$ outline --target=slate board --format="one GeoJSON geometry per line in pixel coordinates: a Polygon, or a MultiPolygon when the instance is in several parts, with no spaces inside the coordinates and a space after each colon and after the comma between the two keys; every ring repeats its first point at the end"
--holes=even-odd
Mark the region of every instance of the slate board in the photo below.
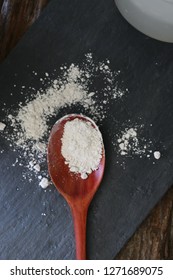
{"type": "MultiPolygon", "coordinates": [[[[35,88],[39,88],[39,82],[31,73],[33,69],[41,76],[46,72],[50,73],[65,63],[79,62],[88,51],[92,52],[98,61],[108,58],[111,62],[111,68],[116,71],[120,69],[121,73],[117,80],[130,90],[123,102],[113,102],[108,115],[101,128],[104,139],[106,151],[106,169],[104,179],[89,209],[87,233],[87,250],[89,259],[113,259],[118,252],[154,206],[173,183],[173,116],[172,112],[173,96],[173,45],[153,40],[138,32],[123,19],[116,8],[113,0],[72,0],[54,0],[48,6],[39,19],[30,29],[18,45],[11,53],[0,68],[0,108],[6,101],[6,108],[14,108],[22,98],[17,89],[12,86],[16,83],[19,89],[23,84],[27,87],[32,84],[35,88]],[[119,158],[111,144],[113,134],[125,125],[129,119],[134,123],[144,124],[144,136],[148,139],[152,139],[155,149],[160,151],[162,155],[161,159],[154,164],[151,159],[135,157],[119,158]],[[125,170],[121,165],[117,164],[117,160],[125,162],[125,170]],[[151,130],[150,123],[154,124],[151,130]],[[14,94],[10,95],[12,89],[14,94]]],[[[30,184],[23,181],[21,177],[22,167],[10,168],[15,158],[8,145],[1,136],[0,141],[1,148],[5,149],[5,153],[0,154],[0,259],[75,259],[75,250],[72,221],[70,211],[65,201],[54,188],[46,192],[39,188],[36,182],[30,184]],[[47,216],[40,216],[44,212],[47,216]]],[[[5,113],[0,111],[1,120],[5,117],[5,113]]]]}

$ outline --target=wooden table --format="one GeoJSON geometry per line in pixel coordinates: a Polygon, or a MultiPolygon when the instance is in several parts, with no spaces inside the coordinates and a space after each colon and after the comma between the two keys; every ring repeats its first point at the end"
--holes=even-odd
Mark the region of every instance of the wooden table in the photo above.
{"type": "MultiPolygon", "coordinates": [[[[116,257],[116,259],[173,259],[173,188],[171,188],[165,196],[153,210],[147,219],[143,223],[131,239],[116,257]]],[[[0,0],[0,7],[1,11],[0,18],[0,60],[2,61],[16,44],[29,27],[38,17],[43,9],[50,0],[0,0]]],[[[115,244],[116,242],[116,236],[115,238],[115,244]]]]}

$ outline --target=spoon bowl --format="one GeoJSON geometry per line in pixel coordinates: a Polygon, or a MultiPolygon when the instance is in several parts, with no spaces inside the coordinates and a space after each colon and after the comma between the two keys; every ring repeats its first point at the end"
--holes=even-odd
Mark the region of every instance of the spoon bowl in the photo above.
{"type": "Polygon", "coordinates": [[[103,176],[105,164],[105,156],[104,145],[102,145],[102,156],[99,164],[98,169],[89,174],[87,179],[82,179],[80,174],[76,174],[70,171],[68,166],[65,162],[65,160],[61,153],[62,139],[63,134],[64,130],[64,126],[66,122],[71,121],[77,118],[81,120],[86,122],[90,122],[94,128],[98,129],[95,123],[89,118],[82,115],[75,114],[71,114],[64,117],[57,121],[53,127],[50,134],[48,146],[48,168],[50,176],[54,184],[59,192],[61,193],[68,203],[71,209],[73,217],[74,223],[74,227],[76,243],[76,259],[86,259],[86,225],[87,213],[89,205],[101,182],[103,176]]]}

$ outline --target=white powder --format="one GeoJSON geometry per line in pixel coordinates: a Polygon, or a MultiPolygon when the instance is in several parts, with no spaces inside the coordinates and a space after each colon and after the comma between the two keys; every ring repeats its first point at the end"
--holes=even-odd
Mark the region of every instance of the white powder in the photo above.
{"type": "Polygon", "coordinates": [[[102,155],[103,149],[103,143],[101,134],[97,127],[95,129],[89,121],[86,122],[77,118],[73,120],[65,123],[64,129],[63,136],[61,140],[62,144],[61,152],[65,160],[69,167],[70,171],[76,173],[80,173],[82,179],[86,179],[90,173],[98,168],[102,155]]]}
{"type": "Polygon", "coordinates": [[[35,164],[37,165],[34,165],[34,169],[38,172],[40,172],[41,169],[39,164],[35,164]]]}
{"type": "MultiPolygon", "coordinates": [[[[110,68],[108,59],[106,62],[96,62],[94,61],[91,53],[85,55],[84,59],[80,66],[72,63],[69,67],[65,65],[60,67],[60,74],[52,77],[52,73],[45,73],[44,77],[38,77],[41,87],[37,93],[32,84],[28,89],[25,85],[18,89],[24,96],[28,96],[25,101],[25,105],[19,103],[18,110],[15,111],[9,110],[7,121],[7,128],[3,134],[13,147],[13,150],[18,152],[18,164],[28,168],[23,175],[23,178],[32,182],[33,178],[36,178],[34,165],[44,166],[40,171],[40,175],[44,178],[48,177],[46,162],[46,148],[50,130],[53,123],[51,122],[52,118],[57,119],[57,115],[61,117],[60,113],[63,108],[63,114],[70,114],[72,106],[80,105],[80,113],[92,116],[93,120],[101,122],[107,115],[111,103],[118,98],[122,98],[127,91],[121,91],[117,83],[117,77],[119,73],[113,72],[110,68]],[[99,93],[95,90],[95,86],[93,86],[95,77],[100,77],[101,75],[99,93]],[[42,85],[49,85],[46,89],[42,89],[42,85]],[[11,134],[11,127],[13,131],[11,134]]],[[[33,76],[38,75],[34,70],[33,72],[33,76]]]]}
{"type": "Polygon", "coordinates": [[[150,155],[148,153],[148,148],[150,147],[151,141],[149,141],[146,145],[146,139],[145,139],[141,137],[140,136],[138,131],[144,126],[139,127],[138,125],[138,127],[126,128],[125,131],[122,132],[121,137],[117,140],[119,148],[119,151],[122,156],[128,155],[140,155],[140,158],[142,154],[146,154],[146,158],[150,158],[150,155]]]}
{"type": "MultiPolygon", "coordinates": [[[[87,70],[80,70],[79,67],[72,64],[66,72],[61,80],[57,80],[52,81],[52,85],[47,89],[45,93],[39,92],[34,100],[28,101],[26,105],[21,107],[15,119],[10,113],[9,118],[13,121],[12,125],[16,128],[17,124],[21,124],[21,129],[17,131],[18,142],[19,146],[28,140],[33,140],[37,142],[41,140],[48,130],[47,119],[56,114],[60,108],[68,106],[75,104],[80,103],[84,108],[89,110],[96,115],[101,114],[100,117],[103,118],[105,117],[103,111],[99,110],[99,106],[95,105],[95,101],[91,98],[97,93],[92,92],[88,92],[87,85],[87,78],[82,82],[82,77],[86,75],[90,77],[91,74],[88,73],[87,70]]],[[[117,91],[117,96],[119,96],[119,91],[117,91]]],[[[115,96],[111,98],[116,98],[115,96]]],[[[108,94],[107,99],[108,101],[108,94]]]]}
{"type": "Polygon", "coordinates": [[[122,134],[121,138],[118,139],[119,147],[121,155],[126,155],[129,151],[133,149],[133,151],[138,152],[139,152],[139,141],[137,137],[137,133],[136,129],[132,128],[128,129],[126,129],[122,134]]]}
{"type": "MultiPolygon", "coordinates": [[[[81,113],[91,116],[93,120],[100,123],[109,115],[110,109],[110,105],[118,99],[123,98],[129,89],[121,90],[121,83],[117,84],[117,78],[121,71],[112,71],[110,67],[110,62],[107,58],[105,61],[95,62],[91,53],[85,55],[84,60],[78,65],[73,63],[69,66],[63,65],[59,67],[59,76],[56,72],[50,73],[45,72],[44,77],[39,77],[39,73],[33,72],[33,77],[40,82],[40,88],[37,93],[35,88],[31,84],[28,88],[24,85],[18,89],[22,96],[26,96],[25,105],[19,103],[16,111],[9,109],[7,118],[3,120],[6,124],[6,130],[4,124],[0,122],[0,130],[4,130],[2,137],[4,137],[9,141],[9,145],[17,155],[17,159],[14,165],[18,164],[24,167],[23,178],[31,182],[35,179],[39,180],[40,184],[43,188],[49,186],[46,158],[46,150],[49,133],[54,120],[72,112],[81,113]],[[97,92],[95,85],[99,83],[99,92],[97,92]],[[43,167],[39,172],[39,166],[43,167]]],[[[148,150],[151,143],[140,137],[140,132],[137,126],[132,126],[125,129],[121,134],[118,132],[112,144],[116,146],[115,152],[123,156],[137,155],[141,157],[146,154],[148,160],[153,152],[148,150]]],[[[71,172],[80,173],[84,180],[89,172],[82,172],[79,167],[72,164],[70,168],[71,172]]],[[[123,124],[119,123],[120,132],[123,124]]],[[[16,83],[13,87],[17,88],[16,83]]],[[[3,111],[7,110],[4,106],[3,111]]]]}
{"type": "Polygon", "coordinates": [[[154,158],[158,160],[159,158],[160,160],[161,155],[162,154],[158,151],[155,151],[154,154],[154,158]]]}
{"type": "Polygon", "coordinates": [[[35,164],[35,161],[30,161],[29,164],[30,167],[33,168],[35,164]]]}
{"type": "Polygon", "coordinates": [[[45,143],[37,142],[36,145],[36,150],[41,151],[39,152],[45,153],[46,151],[46,144],[45,143]]]}
{"type": "Polygon", "coordinates": [[[5,128],[6,126],[7,125],[1,122],[0,123],[0,131],[3,131],[5,128]]]}
{"type": "MultiPolygon", "coordinates": [[[[29,140],[35,141],[38,148],[40,151],[39,143],[48,132],[50,128],[47,123],[48,119],[58,113],[59,109],[76,104],[82,105],[85,110],[87,110],[94,115],[93,118],[101,120],[105,118],[106,113],[109,109],[110,100],[121,98],[124,94],[124,92],[117,89],[116,78],[117,74],[112,72],[109,66],[103,62],[101,63],[102,67],[98,67],[98,65],[93,62],[92,54],[86,54],[87,62],[83,64],[83,68],[79,68],[79,66],[72,64],[67,70],[65,66],[61,67],[64,71],[63,76],[55,79],[51,81],[51,85],[44,93],[41,89],[37,93],[36,97],[32,101],[27,101],[26,105],[21,106],[16,116],[8,115],[14,128],[14,133],[17,138],[17,144],[22,145],[29,140]],[[104,75],[104,84],[102,90],[104,93],[104,100],[102,100],[102,104],[96,104],[95,97],[97,97],[97,92],[90,92],[89,88],[92,81],[93,73],[94,71],[104,75]]],[[[49,73],[46,73],[46,77],[48,77],[49,73]]]]}
{"type": "Polygon", "coordinates": [[[43,177],[40,182],[39,185],[44,189],[45,189],[49,186],[49,182],[47,178],[43,177]]]}
{"type": "MultiPolygon", "coordinates": [[[[44,135],[48,129],[47,122],[47,118],[53,115],[55,111],[67,104],[69,105],[75,103],[84,101],[87,97],[85,91],[74,82],[77,77],[73,76],[73,80],[62,87],[63,88],[58,89],[58,86],[54,88],[50,87],[45,94],[38,93],[37,97],[31,101],[25,106],[20,109],[16,119],[21,125],[22,129],[22,138],[18,139],[20,141],[29,139],[38,141],[43,138],[44,135]]],[[[77,75],[74,67],[73,69],[69,74],[77,75]]],[[[88,105],[92,104],[91,100],[87,99],[88,105]]]]}

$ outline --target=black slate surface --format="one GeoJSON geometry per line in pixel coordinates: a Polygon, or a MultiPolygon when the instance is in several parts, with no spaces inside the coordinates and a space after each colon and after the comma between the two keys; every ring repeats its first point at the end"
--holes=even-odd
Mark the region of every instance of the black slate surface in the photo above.
{"type": "MultiPolygon", "coordinates": [[[[111,62],[111,67],[114,71],[121,70],[121,74],[117,78],[119,83],[128,88],[129,92],[123,101],[113,102],[107,117],[100,128],[103,134],[106,151],[106,169],[104,179],[89,209],[87,235],[87,250],[89,259],[112,259],[121,248],[154,206],[173,183],[173,116],[172,112],[173,96],[173,45],[153,40],[138,32],[123,19],[116,8],[113,0],[73,0],[54,0],[47,7],[40,18],[29,31],[0,67],[0,108],[10,108],[14,109],[22,98],[17,89],[23,85],[27,87],[32,85],[37,89],[40,85],[38,79],[31,74],[33,69],[41,76],[46,72],[50,73],[65,63],[80,62],[88,51],[92,52],[98,61],[108,58],[111,62]],[[162,157],[153,164],[153,160],[145,158],[141,159],[137,156],[123,158],[118,156],[111,144],[112,138],[115,132],[125,128],[129,118],[131,123],[144,124],[143,136],[153,141],[153,149],[160,150],[162,157]],[[125,170],[120,164],[125,161],[125,170]],[[17,83],[17,88],[12,87],[17,83]],[[13,91],[13,96],[9,95],[13,91]]],[[[37,186],[37,181],[30,184],[23,181],[21,177],[22,167],[18,166],[11,168],[16,156],[0,134],[0,147],[5,149],[5,153],[0,154],[0,259],[75,259],[75,249],[73,233],[73,226],[70,211],[65,201],[53,187],[49,191],[45,192],[37,186]],[[40,214],[46,212],[46,217],[40,214]]],[[[4,119],[6,113],[0,109],[0,120],[4,119]]]]}

